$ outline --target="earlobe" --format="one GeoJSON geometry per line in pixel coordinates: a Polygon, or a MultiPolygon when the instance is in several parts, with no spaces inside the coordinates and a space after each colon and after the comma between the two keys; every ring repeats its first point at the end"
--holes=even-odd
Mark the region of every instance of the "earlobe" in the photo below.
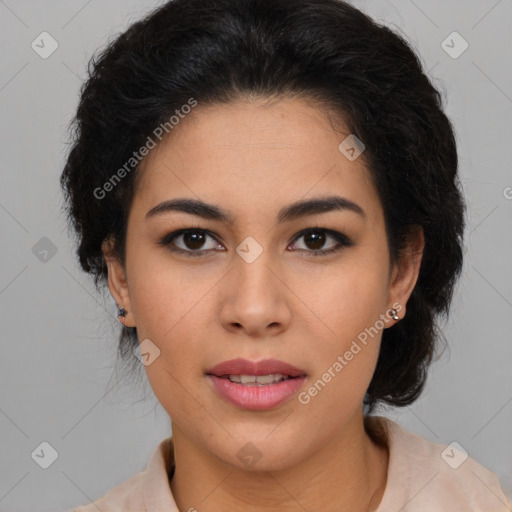
{"type": "Polygon", "coordinates": [[[125,270],[122,264],[113,253],[111,240],[105,240],[102,245],[102,251],[107,266],[108,274],[108,286],[111,294],[119,308],[118,315],[119,320],[127,327],[136,327],[133,323],[133,315],[131,315],[132,308],[131,307],[129,290],[125,270]]]}
{"type": "Polygon", "coordinates": [[[425,244],[423,230],[421,226],[412,226],[408,235],[408,242],[393,270],[391,279],[389,299],[390,303],[397,303],[402,305],[402,311],[399,317],[405,316],[406,304],[415,286],[418,279],[425,244]]]}

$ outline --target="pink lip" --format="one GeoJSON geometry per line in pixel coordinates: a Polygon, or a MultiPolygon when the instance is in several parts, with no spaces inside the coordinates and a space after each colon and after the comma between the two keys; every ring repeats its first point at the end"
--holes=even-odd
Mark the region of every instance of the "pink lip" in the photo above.
{"type": "Polygon", "coordinates": [[[241,358],[225,361],[215,366],[205,373],[220,377],[224,375],[263,375],[279,373],[284,375],[288,375],[294,377],[306,375],[305,371],[297,368],[285,362],[274,359],[267,359],[256,362],[241,358]]]}
{"type": "Polygon", "coordinates": [[[218,364],[207,372],[207,375],[217,393],[231,403],[244,409],[257,410],[263,410],[275,407],[286,401],[297,392],[306,378],[306,372],[282,361],[271,359],[254,362],[243,359],[235,359],[218,364]],[[262,385],[246,385],[234,382],[222,377],[228,375],[265,375],[277,373],[294,377],[277,383],[262,385]]]}

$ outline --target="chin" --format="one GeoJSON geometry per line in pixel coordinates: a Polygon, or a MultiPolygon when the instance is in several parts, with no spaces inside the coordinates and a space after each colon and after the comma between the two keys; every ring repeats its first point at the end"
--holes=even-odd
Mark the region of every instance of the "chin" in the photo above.
{"type": "Polygon", "coordinates": [[[308,456],[304,451],[305,443],[299,440],[294,440],[292,435],[286,436],[281,435],[275,438],[271,438],[268,434],[268,428],[264,433],[258,436],[252,435],[240,435],[231,440],[228,446],[222,447],[222,453],[217,453],[217,456],[232,466],[238,469],[253,472],[270,472],[285,470],[295,466],[308,456]],[[303,449],[298,451],[298,445],[303,449]]]}

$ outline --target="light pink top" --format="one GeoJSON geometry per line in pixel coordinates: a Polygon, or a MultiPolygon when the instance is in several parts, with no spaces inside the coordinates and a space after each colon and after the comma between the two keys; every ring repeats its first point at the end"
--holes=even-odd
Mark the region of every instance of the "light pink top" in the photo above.
{"type": "MultiPolygon", "coordinates": [[[[377,512],[511,512],[511,506],[503,492],[496,475],[452,445],[443,445],[431,442],[420,436],[404,430],[396,422],[381,416],[370,417],[370,430],[380,437],[384,435],[390,453],[386,488],[377,512]]],[[[168,476],[173,471],[174,457],[172,436],[161,442],[151,455],[147,468],[111,490],[103,497],[91,504],[75,508],[71,512],[155,512],[179,512],[170,488],[168,476]]]]}

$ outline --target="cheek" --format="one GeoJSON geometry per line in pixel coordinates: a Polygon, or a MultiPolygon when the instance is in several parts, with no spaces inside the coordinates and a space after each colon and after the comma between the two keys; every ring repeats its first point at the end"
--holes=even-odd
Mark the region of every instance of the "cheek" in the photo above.
{"type": "Polygon", "coordinates": [[[187,395],[192,382],[202,375],[201,363],[204,346],[200,346],[200,340],[205,340],[205,334],[208,330],[206,308],[208,308],[208,297],[203,297],[212,284],[194,278],[183,282],[183,274],[178,267],[152,265],[148,260],[133,258],[130,276],[130,298],[140,342],[148,339],[157,347],[153,349],[158,355],[151,364],[145,367],[149,382],[160,402],[167,408],[166,402],[186,406],[187,401],[180,398],[187,395]]]}
{"type": "Polygon", "coordinates": [[[371,251],[366,249],[353,252],[334,266],[327,266],[317,269],[309,274],[307,279],[299,275],[293,286],[294,290],[307,307],[303,309],[307,318],[311,318],[311,328],[341,348],[364,329],[374,324],[381,314],[385,313],[387,304],[388,289],[386,261],[380,260],[372,256],[371,251]]]}
{"type": "Polygon", "coordinates": [[[167,338],[171,339],[184,323],[190,323],[190,315],[195,315],[197,307],[201,308],[206,291],[215,284],[216,275],[201,270],[201,265],[185,267],[176,262],[165,248],[152,248],[146,240],[146,251],[139,247],[132,247],[131,259],[128,265],[130,299],[139,334],[149,338],[153,337],[163,343],[167,343],[167,338]]]}
{"type": "Polygon", "coordinates": [[[160,351],[159,355],[152,364],[145,367],[148,380],[157,399],[173,420],[180,424],[186,423],[187,418],[194,418],[194,422],[205,412],[200,406],[201,397],[198,393],[197,385],[203,380],[202,364],[205,347],[195,340],[201,339],[192,333],[192,325],[185,315],[182,321],[177,320],[170,323],[172,328],[169,333],[169,328],[162,329],[158,327],[146,330],[158,346],[160,351]]]}
{"type": "Polygon", "coordinates": [[[351,272],[330,285],[325,295],[315,294],[313,308],[320,313],[321,320],[317,319],[311,329],[314,338],[318,340],[312,348],[311,354],[315,373],[310,379],[302,398],[299,395],[299,403],[307,407],[312,415],[324,415],[326,409],[333,415],[326,422],[333,425],[346,420],[346,415],[359,407],[372,378],[379,354],[382,331],[382,321],[378,320],[386,311],[385,295],[386,287],[376,274],[351,272]]]}
{"type": "Polygon", "coordinates": [[[312,390],[315,403],[326,405],[330,402],[347,403],[354,399],[354,404],[362,398],[372,377],[379,353],[382,328],[381,315],[386,314],[387,286],[387,277],[385,264],[369,260],[361,256],[347,261],[336,269],[330,268],[325,274],[317,275],[315,280],[316,286],[303,286],[300,293],[307,298],[306,302],[315,315],[307,313],[311,323],[306,327],[311,333],[311,338],[317,340],[311,347],[315,371],[315,381],[321,379],[316,390],[312,390]]]}

